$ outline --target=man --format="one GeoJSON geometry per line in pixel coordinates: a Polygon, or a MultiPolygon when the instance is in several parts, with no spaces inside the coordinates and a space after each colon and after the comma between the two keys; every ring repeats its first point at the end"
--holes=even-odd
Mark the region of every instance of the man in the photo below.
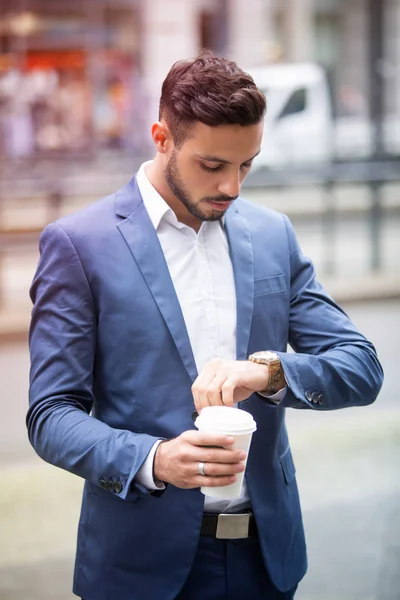
{"type": "Polygon", "coordinates": [[[30,342],[32,358],[30,404],[27,420],[30,440],[40,457],[86,479],[79,527],[74,592],[86,600],[291,599],[306,570],[306,551],[294,468],[285,426],[285,408],[335,409],[373,403],[382,384],[382,371],[373,348],[317,282],[310,261],[302,255],[287,217],[239,199],[240,187],[260,149],[266,100],[254,83],[236,64],[204,52],[197,59],[175,63],[164,81],[160,104],[160,120],[151,127],[156,154],[123,189],[80,212],[48,226],[41,237],[41,257],[31,292],[34,304],[30,342]],[[202,495],[199,487],[229,485],[243,469],[244,455],[233,448],[230,436],[200,433],[193,426],[193,413],[209,405],[238,406],[252,414],[257,424],[249,453],[242,496],[226,501],[202,495]],[[288,342],[296,353],[286,353],[288,342]]]}

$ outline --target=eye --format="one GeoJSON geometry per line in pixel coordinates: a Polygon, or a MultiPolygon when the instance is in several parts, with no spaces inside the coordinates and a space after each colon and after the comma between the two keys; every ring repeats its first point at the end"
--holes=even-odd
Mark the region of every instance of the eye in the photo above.
{"type": "Polygon", "coordinates": [[[244,163],[241,165],[241,169],[246,170],[251,168],[252,164],[253,163],[244,163]]]}
{"type": "Polygon", "coordinates": [[[220,171],[223,167],[223,165],[221,164],[216,167],[210,167],[204,164],[205,163],[200,163],[202,169],[208,172],[216,172],[220,171]]]}

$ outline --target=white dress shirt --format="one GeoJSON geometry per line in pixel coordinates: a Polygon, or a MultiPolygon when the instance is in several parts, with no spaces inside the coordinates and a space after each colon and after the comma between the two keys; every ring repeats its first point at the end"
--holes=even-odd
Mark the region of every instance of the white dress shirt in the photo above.
{"type": "MultiPolygon", "coordinates": [[[[178,221],[176,215],[150,183],[145,172],[146,166],[152,163],[148,162],[142,165],[137,176],[137,183],[146,209],[158,236],[182,311],[198,372],[209,361],[216,358],[236,361],[236,294],[233,271],[227,239],[224,229],[223,221],[204,221],[197,233],[190,227],[178,221]]],[[[233,500],[227,500],[205,497],[205,511],[210,512],[235,512],[250,505],[245,482],[243,483],[241,496],[233,500]]],[[[154,482],[153,473],[154,455],[161,440],[156,442],[136,476],[137,480],[148,489],[154,490],[163,488],[154,482]]]]}

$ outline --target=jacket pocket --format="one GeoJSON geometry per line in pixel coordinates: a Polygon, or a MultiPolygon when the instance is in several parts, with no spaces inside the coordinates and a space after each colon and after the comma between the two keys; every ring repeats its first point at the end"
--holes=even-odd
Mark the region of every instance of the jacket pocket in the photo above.
{"type": "Polygon", "coordinates": [[[295,479],[295,475],[296,471],[291,452],[289,445],[286,450],[280,458],[281,466],[284,478],[287,484],[289,484],[295,479]]]}
{"type": "Polygon", "coordinates": [[[255,280],[254,285],[254,297],[261,296],[271,294],[277,294],[282,293],[286,291],[286,285],[285,278],[283,274],[280,274],[272,276],[255,280]]]}

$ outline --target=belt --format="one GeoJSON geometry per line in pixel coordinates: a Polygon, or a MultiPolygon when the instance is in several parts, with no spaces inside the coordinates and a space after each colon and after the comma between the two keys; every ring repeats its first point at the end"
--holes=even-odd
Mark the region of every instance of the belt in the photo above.
{"type": "Polygon", "coordinates": [[[250,512],[246,513],[223,513],[219,514],[205,513],[202,520],[200,535],[220,539],[240,539],[258,536],[254,515],[250,512]]]}

